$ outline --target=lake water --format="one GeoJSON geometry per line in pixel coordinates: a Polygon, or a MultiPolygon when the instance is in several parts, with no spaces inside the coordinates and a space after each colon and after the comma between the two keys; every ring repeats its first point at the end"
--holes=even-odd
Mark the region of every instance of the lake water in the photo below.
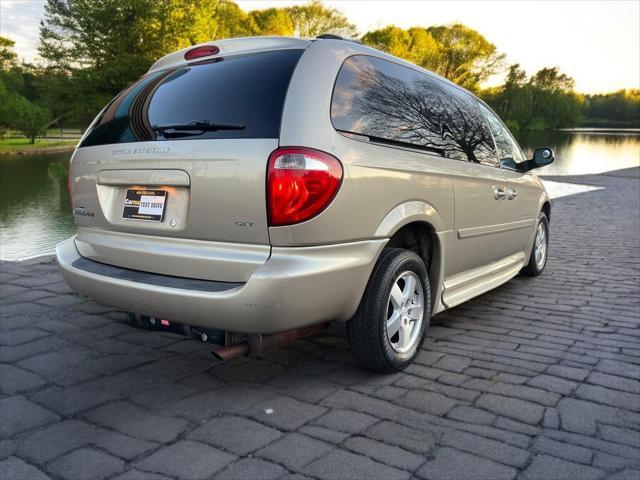
{"type": "MultiPolygon", "coordinates": [[[[4,260],[18,260],[53,253],[56,243],[74,234],[75,229],[67,189],[67,168],[70,152],[40,155],[0,156],[0,258],[4,260]]],[[[555,150],[557,160],[551,165],[538,170],[539,175],[583,175],[640,166],[640,132],[576,132],[557,131],[553,132],[523,132],[517,138],[529,157],[534,148],[547,145],[555,150]]]]}
{"type": "Polygon", "coordinates": [[[576,129],[572,131],[543,131],[521,132],[516,136],[527,158],[531,158],[534,149],[539,147],[546,146],[553,148],[556,156],[555,162],[536,171],[537,175],[578,175],[591,174],[640,166],[640,130],[584,130],[576,129]]]}

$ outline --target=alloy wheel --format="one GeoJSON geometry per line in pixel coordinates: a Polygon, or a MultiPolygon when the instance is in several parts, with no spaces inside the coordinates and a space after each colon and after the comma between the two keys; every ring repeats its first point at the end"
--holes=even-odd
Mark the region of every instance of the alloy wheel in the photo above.
{"type": "Polygon", "coordinates": [[[542,270],[546,262],[547,250],[547,231],[545,223],[541,221],[538,225],[536,235],[534,246],[534,259],[538,270],[542,270]]]}
{"type": "Polygon", "coordinates": [[[398,276],[391,290],[388,301],[386,327],[387,335],[392,348],[399,353],[404,353],[410,350],[419,340],[424,314],[424,298],[422,282],[413,271],[405,271],[398,276]]]}

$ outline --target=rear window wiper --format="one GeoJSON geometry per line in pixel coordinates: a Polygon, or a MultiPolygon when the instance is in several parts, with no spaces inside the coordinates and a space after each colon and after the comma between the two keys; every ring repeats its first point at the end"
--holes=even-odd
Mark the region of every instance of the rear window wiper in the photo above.
{"type": "Polygon", "coordinates": [[[241,130],[245,129],[245,126],[240,124],[222,123],[217,123],[205,120],[195,120],[187,123],[177,124],[155,125],[151,128],[158,134],[165,136],[199,135],[205,132],[211,131],[228,130],[241,130]]]}

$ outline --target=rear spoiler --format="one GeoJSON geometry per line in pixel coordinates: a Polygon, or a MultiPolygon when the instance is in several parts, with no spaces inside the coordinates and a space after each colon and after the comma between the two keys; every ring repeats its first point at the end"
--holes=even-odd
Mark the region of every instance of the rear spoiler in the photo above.
{"type": "Polygon", "coordinates": [[[209,47],[211,54],[206,56],[199,56],[198,60],[203,60],[212,59],[219,57],[247,53],[291,48],[306,49],[312,42],[313,40],[288,37],[250,37],[236,38],[203,43],[186,48],[170,54],[160,59],[153,64],[147,73],[172,67],[178,67],[190,63],[185,57],[189,51],[196,49],[204,49],[209,47]]]}

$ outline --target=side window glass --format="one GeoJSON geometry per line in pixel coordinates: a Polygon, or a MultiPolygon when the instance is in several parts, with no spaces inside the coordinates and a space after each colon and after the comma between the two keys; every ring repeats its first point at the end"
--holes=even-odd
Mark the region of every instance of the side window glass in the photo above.
{"type": "Polygon", "coordinates": [[[334,127],[339,131],[369,136],[372,140],[381,139],[406,144],[431,151],[448,158],[478,163],[497,165],[492,138],[479,106],[473,98],[455,87],[410,68],[381,59],[358,54],[346,60],[338,75],[332,98],[331,116],[334,127]]]}
{"type": "Polygon", "coordinates": [[[494,138],[500,162],[507,163],[513,162],[518,163],[522,162],[524,159],[516,142],[510,133],[498,118],[488,109],[482,104],[482,108],[494,138]]]}

